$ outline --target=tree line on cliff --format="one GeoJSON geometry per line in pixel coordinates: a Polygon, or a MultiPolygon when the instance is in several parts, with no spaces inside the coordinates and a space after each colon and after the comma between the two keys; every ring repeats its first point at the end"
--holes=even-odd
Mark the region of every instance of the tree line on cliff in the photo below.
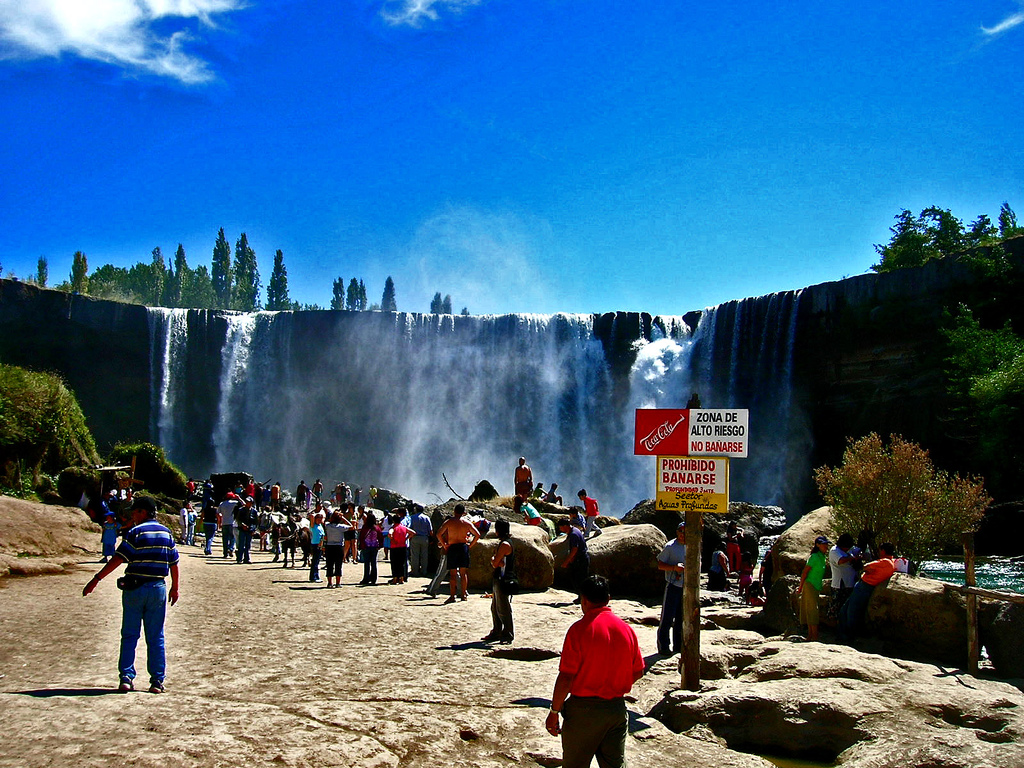
{"type": "Polygon", "coordinates": [[[897,216],[889,243],[874,246],[881,259],[871,269],[881,273],[922,266],[936,259],[954,259],[966,265],[978,278],[972,286],[963,288],[954,302],[944,308],[944,324],[939,330],[944,342],[946,387],[950,400],[948,420],[963,449],[964,464],[974,471],[983,471],[993,492],[1000,498],[1024,498],[1024,483],[1019,470],[1024,458],[1024,338],[1019,330],[1024,322],[1024,311],[1019,298],[1024,287],[1020,269],[1011,262],[1010,251],[1017,250],[1024,231],[1009,203],[1003,203],[995,223],[986,215],[981,215],[968,227],[949,210],[932,206],[915,215],[904,209],[897,216]]]}
{"type": "MultiPolygon", "coordinates": [[[[74,254],[69,278],[55,288],[101,298],[151,306],[248,311],[319,310],[324,308],[317,304],[300,304],[289,297],[288,275],[282,250],[276,250],[265,302],[261,302],[262,285],[256,255],[244,231],[235,243],[233,260],[230,245],[221,227],[214,245],[210,267],[200,265],[194,269],[189,266],[183,245],[179,244],[173,260],[166,260],[159,245],[154,248],[149,262],[140,262],[127,269],[106,264],[89,273],[87,254],[79,250],[74,254]]],[[[369,310],[398,311],[395,285],[391,276],[387,277],[379,303],[370,304],[364,280],[353,277],[347,282],[340,276],[333,280],[330,310],[364,311],[369,310]]],[[[49,278],[47,257],[39,257],[36,274],[30,281],[46,288],[49,278]]],[[[438,292],[431,304],[431,313],[451,314],[452,300],[438,292]]],[[[464,307],[461,314],[469,314],[464,307]]]]}

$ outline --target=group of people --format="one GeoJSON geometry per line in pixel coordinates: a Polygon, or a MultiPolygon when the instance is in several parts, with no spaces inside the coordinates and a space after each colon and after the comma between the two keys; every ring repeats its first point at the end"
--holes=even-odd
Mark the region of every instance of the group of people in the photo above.
{"type": "Polygon", "coordinates": [[[869,599],[875,587],[891,577],[897,571],[907,571],[906,560],[897,558],[894,545],[890,542],[883,543],[878,549],[877,557],[872,559],[866,538],[863,546],[856,546],[852,534],[843,533],[834,544],[824,535],[817,537],[801,575],[797,593],[800,597],[800,621],[807,626],[807,638],[812,641],[818,640],[821,620],[820,596],[824,587],[826,568],[831,572],[830,592],[826,609],[827,622],[836,626],[839,640],[845,643],[854,637],[863,621],[869,599]]]}

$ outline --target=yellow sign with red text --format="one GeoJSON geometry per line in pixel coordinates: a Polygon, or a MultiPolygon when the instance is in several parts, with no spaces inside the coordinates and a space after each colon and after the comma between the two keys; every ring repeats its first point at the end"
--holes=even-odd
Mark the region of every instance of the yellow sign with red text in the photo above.
{"type": "Polygon", "coordinates": [[[729,457],[657,456],[656,506],[657,510],[681,511],[695,510],[705,513],[727,513],[729,500],[729,457]]]}

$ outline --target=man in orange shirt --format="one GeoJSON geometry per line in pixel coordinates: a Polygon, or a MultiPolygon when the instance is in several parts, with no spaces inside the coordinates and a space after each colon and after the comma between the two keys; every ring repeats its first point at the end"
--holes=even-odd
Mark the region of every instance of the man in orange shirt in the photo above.
{"type": "Polygon", "coordinates": [[[635,632],[607,606],[610,596],[607,579],[597,575],[586,578],[581,587],[581,606],[585,615],[567,630],[546,724],[549,733],[562,736],[563,768],[589,768],[592,758],[596,757],[600,768],[623,768],[625,764],[625,742],[628,729],[628,720],[624,697],[644,672],[644,662],[635,632]],[[559,714],[565,719],[560,727],[559,714]]]}
{"type": "Polygon", "coordinates": [[[890,578],[896,570],[895,557],[895,546],[888,542],[880,546],[880,558],[864,565],[860,579],[856,584],[852,593],[840,611],[838,630],[838,637],[841,642],[846,642],[855,634],[863,619],[871,596],[876,586],[890,578]]]}

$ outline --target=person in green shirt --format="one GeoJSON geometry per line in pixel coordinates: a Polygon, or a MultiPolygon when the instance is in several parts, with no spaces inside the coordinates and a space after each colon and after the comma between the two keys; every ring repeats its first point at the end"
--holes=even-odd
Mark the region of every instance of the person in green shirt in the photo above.
{"type": "Polygon", "coordinates": [[[814,546],[801,575],[800,584],[796,590],[800,598],[800,621],[808,626],[808,641],[818,641],[819,607],[818,601],[822,586],[826,566],[828,562],[827,555],[831,542],[824,536],[818,536],[815,540],[814,546]]]}

